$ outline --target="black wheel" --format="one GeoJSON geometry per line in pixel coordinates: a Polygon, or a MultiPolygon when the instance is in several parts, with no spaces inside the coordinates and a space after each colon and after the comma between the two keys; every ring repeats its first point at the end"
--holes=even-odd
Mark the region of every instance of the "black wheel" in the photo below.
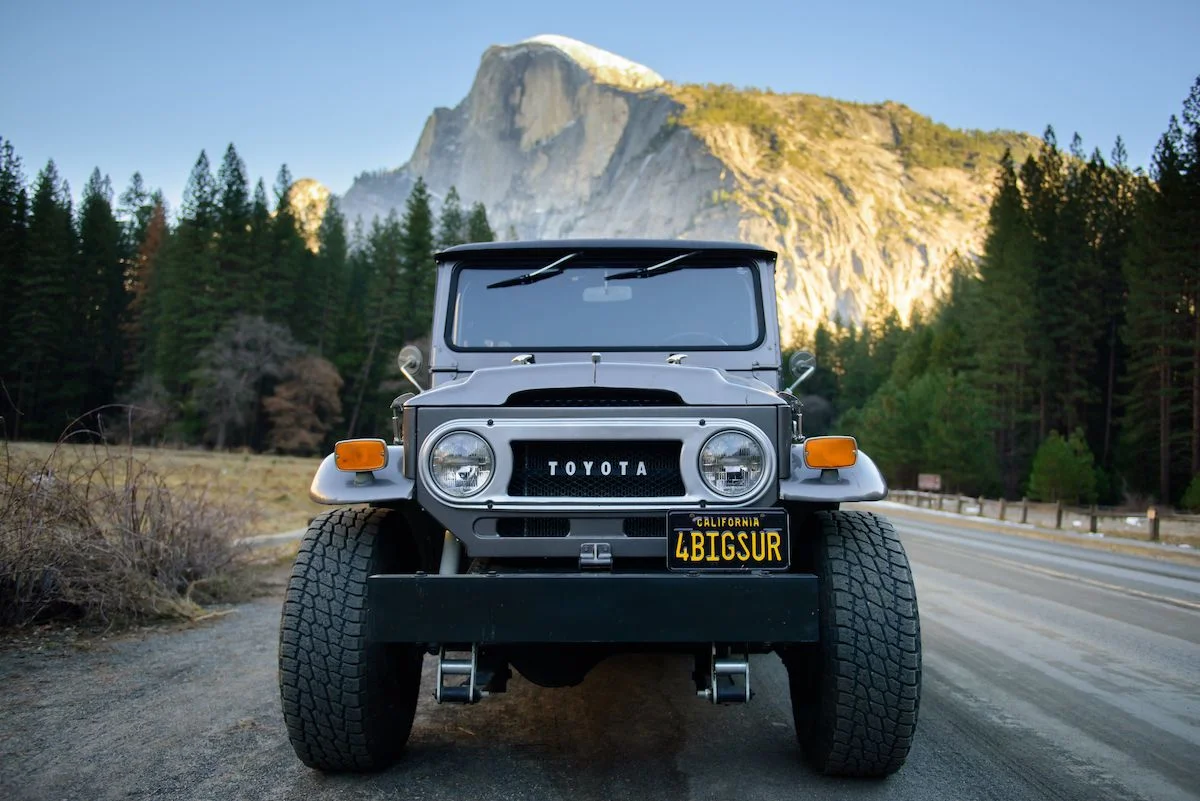
{"type": "Polygon", "coordinates": [[[366,578],[374,572],[414,572],[417,568],[416,551],[399,514],[380,509],[341,509],[318,516],[310,525],[293,566],[282,614],[279,651],[279,679],[284,717],[291,744],[303,764],[324,771],[371,771],[387,767],[399,756],[408,738],[415,713],[423,656],[415,645],[374,643],[367,638],[366,578]]]}
{"type": "Polygon", "coordinates": [[[820,579],[820,644],[785,654],[797,737],[815,768],[826,775],[858,777],[884,777],[902,767],[911,747],[918,717],[921,671],[920,630],[916,596],[907,557],[893,527],[886,519],[869,513],[837,511],[813,514],[813,566],[820,579]]]}

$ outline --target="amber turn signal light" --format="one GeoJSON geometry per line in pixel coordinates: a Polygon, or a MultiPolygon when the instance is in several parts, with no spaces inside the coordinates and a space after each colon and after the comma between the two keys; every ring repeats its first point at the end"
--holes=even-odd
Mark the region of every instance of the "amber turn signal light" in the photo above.
{"type": "Polygon", "coordinates": [[[807,467],[815,469],[833,469],[847,467],[854,465],[857,457],[857,443],[853,437],[840,436],[811,437],[804,442],[804,460],[807,467]]]}
{"type": "Polygon", "coordinates": [[[384,468],[388,462],[388,451],[385,441],[381,439],[352,439],[337,442],[334,449],[335,463],[339,470],[354,472],[372,471],[384,468]]]}

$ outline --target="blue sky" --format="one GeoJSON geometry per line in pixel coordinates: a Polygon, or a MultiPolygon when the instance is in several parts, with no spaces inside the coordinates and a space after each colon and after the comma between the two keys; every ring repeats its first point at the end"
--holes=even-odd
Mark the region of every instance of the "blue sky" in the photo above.
{"type": "Polygon", "coordinates": [[[867,102],[893,99],[954,127],[1017,129],[1037,133],[1052,123],[1064,145],[1074,130],[1107,154],[1117,133],[1125,136],[1132,163],[1146,165],[1170,114],[1177,113],[1200,67],[1200,2],[1073,0],[976,4],[969,0],[890,2],[685,2],[641,0],[494,2],[224,2],[74,2],[3,0],[0,17],[0,136],[12,140],[30,176],[52,156],[77,194],[94,165],[111,175],[118,192],[137,169],[176,206],[189,170],[202,147],[214,162],[232,140],[254,174],[271,182],[280,162],[343,193],[358,172],[404,163],[432,107],[454,105],[466,94],[484,48],[546,32],[571,36],[645,64],[673,81],[761,86],[867,102]]]}

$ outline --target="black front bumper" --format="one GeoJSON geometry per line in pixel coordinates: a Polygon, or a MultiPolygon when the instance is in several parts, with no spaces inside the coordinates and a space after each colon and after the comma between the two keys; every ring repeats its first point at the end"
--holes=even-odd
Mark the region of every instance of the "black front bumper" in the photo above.
{"type": "Polygon", "coordinates": [[[369,636],[376,641],[432,643],[810,643],[818,640],[818,579],[808,574],[547,573],[502,573],[454,575],[372,575],[368,580],[369,636]]]}

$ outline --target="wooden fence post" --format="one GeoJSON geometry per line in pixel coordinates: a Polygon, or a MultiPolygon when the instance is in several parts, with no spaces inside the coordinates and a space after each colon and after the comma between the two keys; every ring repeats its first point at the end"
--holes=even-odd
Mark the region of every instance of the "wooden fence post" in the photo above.
{"type": "Polygon", "coordinates": [[[983,516],[984,500],[982,496],[978,496],[976,500],[977,504],[977,516],[981,517],[983,516]]]}
{"type": "Polygon", "coordinates": [[[1061,500],[1056,501],[1055,516],[1056,520],[1055,525],[1056,529],[1062,529],[1063,511],[1063,504],[1061,500]]]}
{"type": "Polygon", "coordinates": [[[937,497],[938,501],[938,510],[940,511],[944,509],[944,494],[939,493],[937,497]]]}
{"type": "Polygon", "coordinates": [[[1158,509],[1152,506],[1147,509],[1146,517],[1150,522],[1150,537],[1151,541],[1158,542],[1160,539],[1160,523],[1158,509]]]}
{"type": "Polygon", "coordinates": [[[1002,497],[999,502],[999,509],[998,518],[1001,522],[1005,520],[1006,512],[1006,499],[1002,497]]]}
{"type": "Polygon", "coordinates": [[[1098,523],[1097,516],[1097,507],[1094,503],[1089,509],[1090,517],[1090,524],[1089,529],[1092,534],[1097,533],[1097,527],[1098,523]]]}
{"type": "Polygon", "coordinates": [[[1023,525],[1027,523],[1028,509],[1028,500],[1027,496],[1022,498],[1021,513],[1020,521],[1023,525]]]}
{"type": "Polygon", "coordinates": [[[956,498],[956,503],[955,514],[962,514],[963,498],[960,494],[956,498]]]}

